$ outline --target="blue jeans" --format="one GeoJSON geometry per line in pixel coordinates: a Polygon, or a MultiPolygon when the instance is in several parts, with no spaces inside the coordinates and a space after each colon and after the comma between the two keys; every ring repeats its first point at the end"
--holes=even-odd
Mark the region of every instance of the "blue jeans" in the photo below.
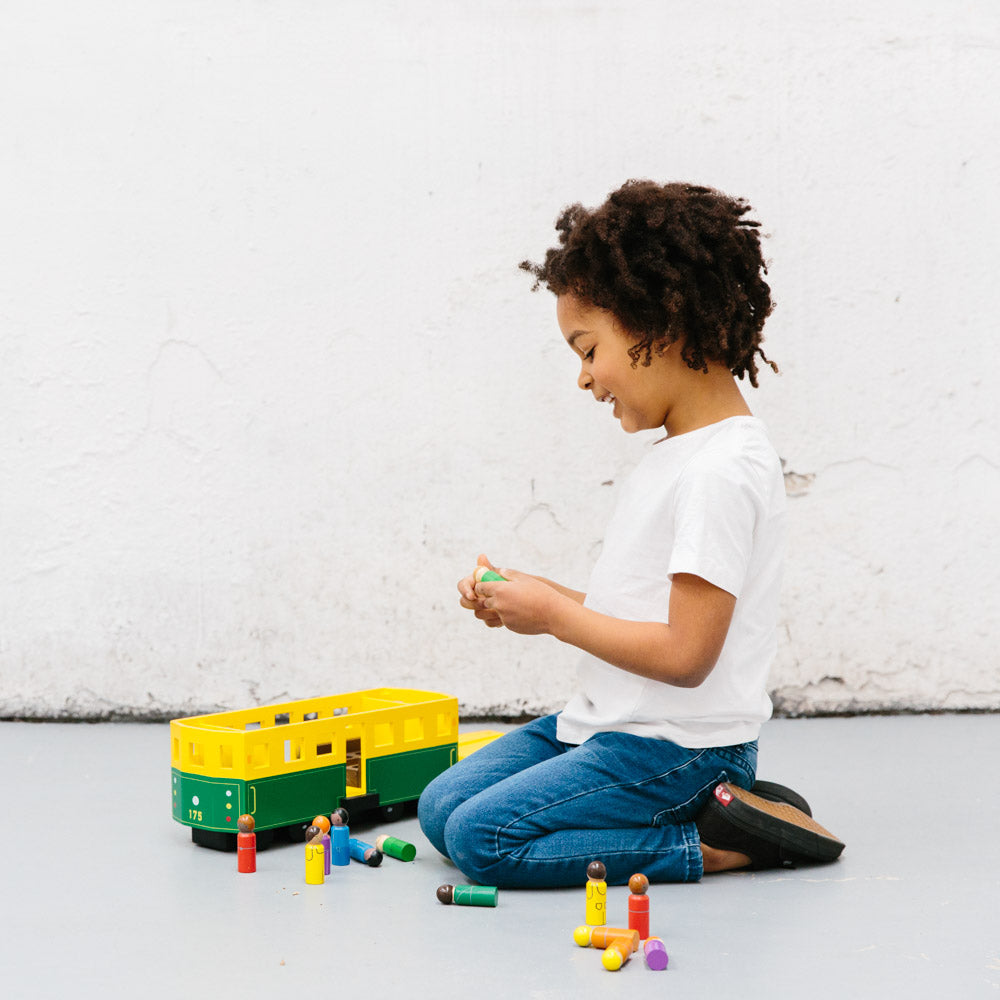
{"type": "Polygon", "coordinates": [[[435,778],[420,796],[418,814],[422,831],[439,852],[450,858],[468,879],[502,888],[535,888],[585,885],[587,864],[596,859],[606,864],[608,884],[625,884],[633,873],[642,872],[653,882],[698,881],[702,874],[702,858],[694,819],[718,782],[727,781],[749,789],[755,780],[757,743],[693,750],[668,742],[617,732],[600,732],[577,747],[556,739],[556,716],[551,714],[497,739],[435,778]]]}

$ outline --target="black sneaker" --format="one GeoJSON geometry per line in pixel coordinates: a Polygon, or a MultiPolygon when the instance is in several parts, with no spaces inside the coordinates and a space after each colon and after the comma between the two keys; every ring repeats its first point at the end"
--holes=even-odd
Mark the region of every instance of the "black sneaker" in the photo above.
{"type": "Polygon", "coordinates": [[[766,798],[728,783],[716,785],[712,796],[697,818],[696,823],[701,841],[709,847],[743,853],[751,859],[751,868],[757,870],[795,865],[802,862],[829,862],[839,857],[845,845],[802,810],[785,802],[766,798]]]}

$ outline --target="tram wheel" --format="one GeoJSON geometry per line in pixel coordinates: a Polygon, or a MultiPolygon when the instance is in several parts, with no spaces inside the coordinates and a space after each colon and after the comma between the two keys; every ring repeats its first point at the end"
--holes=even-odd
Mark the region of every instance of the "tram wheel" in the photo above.
{"type": "Polygon", "coordinates": [[[226,832],[205,830],[199,828],[191,827],[191,839],[197,845],[214,850],[228,852],[236,852],[236,834],[226,832]]]}

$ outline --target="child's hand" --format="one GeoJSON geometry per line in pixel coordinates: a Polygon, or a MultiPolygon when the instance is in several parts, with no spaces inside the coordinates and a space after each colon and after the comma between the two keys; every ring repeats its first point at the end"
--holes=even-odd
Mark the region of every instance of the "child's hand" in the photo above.
{"type": "Polygon", "coordinates": [[[510,630],[522,634],[539,634],[551,632],[560,602],[571,600],[551,586],[535,577],[512,570],[504,569],[497,571],[506,579],[503,581],[481,581],[475,585],[475,593],[484,614],[495,615],[501,624],[510,630]]]}
{"type": "MultiPolygon", "coordinates": [[[[489,627],[502,627],[503,623],[497,613],[487,610],[476,592],[476,583],[475,572],[459,580],[460,603],[463,608],[473,610],[476,617],[489,627]]],[[[484,567],[496,572],[495,568],[485,555],[480,554],[477,560],[477,568],[484,567]]]]}

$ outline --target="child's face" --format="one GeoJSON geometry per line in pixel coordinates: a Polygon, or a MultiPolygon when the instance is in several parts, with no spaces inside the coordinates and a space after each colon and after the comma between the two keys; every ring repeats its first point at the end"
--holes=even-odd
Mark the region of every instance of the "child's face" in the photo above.
{"type": "Polygon", "coordinates": [[[581,360],[581,369],[578,382],[580,388],[591,392],[598,401],[612,403],[614,415],[628,433],[665,426],[670,408],[674,349],[668,349],[666,354],[653,354],[650,365],[635,364],[627,351],[637,342],[626,333],[611,312],[594,306],[571,294],[564,294],[557,299],[557,319],[564,338],[581,360]]]}

